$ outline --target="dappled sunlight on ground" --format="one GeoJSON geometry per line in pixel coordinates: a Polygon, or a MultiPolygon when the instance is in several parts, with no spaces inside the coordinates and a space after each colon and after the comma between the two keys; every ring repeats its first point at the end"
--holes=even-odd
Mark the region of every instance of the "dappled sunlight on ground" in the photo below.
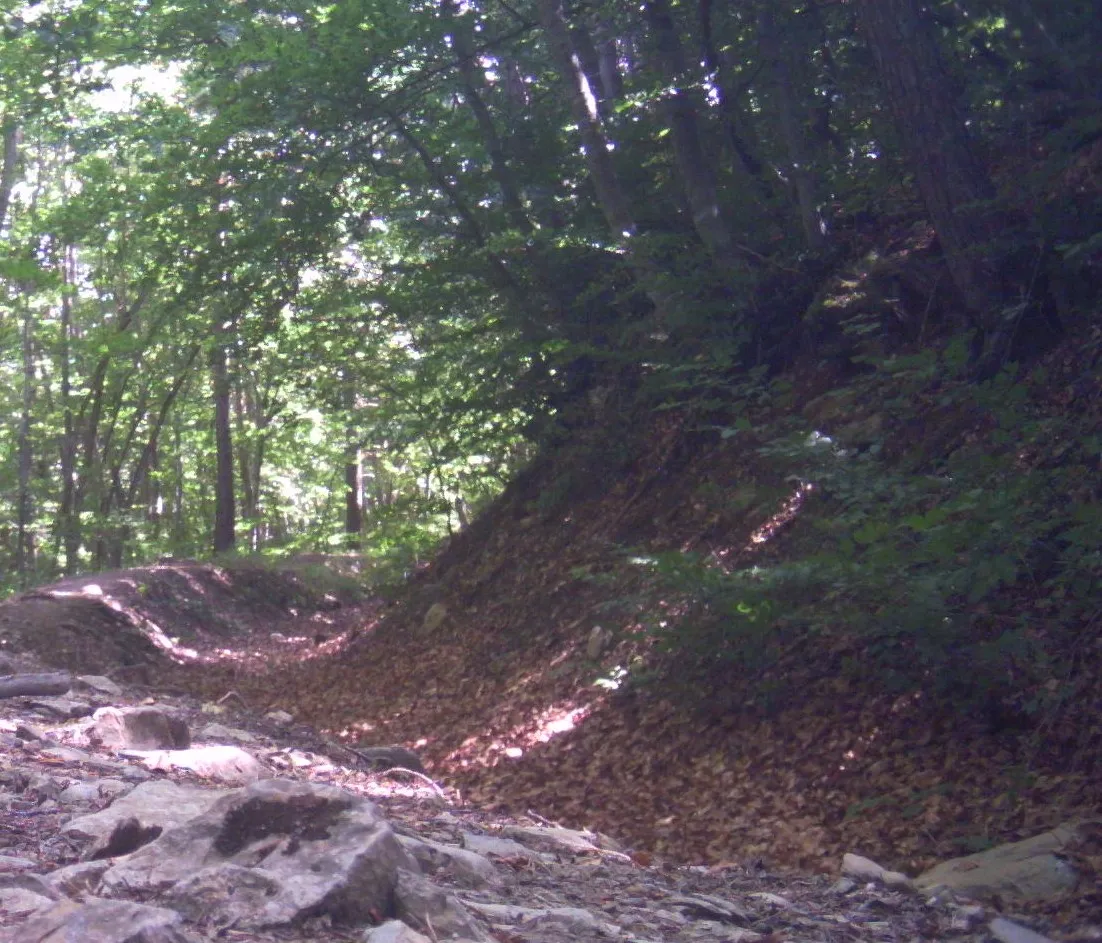
{"type": "Polygon", "coordinates": [[[492,730],[468,737],[450,759],[461,767],[492,764],[503,758],[518,759],[534,748],[559,736],[575,730],[598,706],[595,701],[581,706],[573,702],[567,702],[554,705],[538,711],[500,732],[492,730]]]}

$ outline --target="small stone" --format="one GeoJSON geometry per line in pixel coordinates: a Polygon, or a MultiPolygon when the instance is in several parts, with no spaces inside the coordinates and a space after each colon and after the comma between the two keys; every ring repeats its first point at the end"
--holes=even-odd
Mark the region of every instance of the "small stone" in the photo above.
{"type": "Polygon", "coordinates": [[[840,877],[829,889],[830,893],[838,895],[845,895],[850,893],[858,887],[857,882],[847,877],[840,877]]]}
{"type": "Polygon", "coordinates": [[[190,734],[185,721],[157,707],[147,706],[132,708],[107,707],[96,710],[93,716],[93,722],[85,732],[88,741],[113,750],[126,750],[185,749],[190,746],[190,734]]]}
{"type": "Polygon", "coordinates": [[[97,675],[83,675],[75,677],[72,690],[92,692],[116,698],[123,696],[123,691],[121,687],[108,677],[97,675]]]}
{"type": "Polygon", "coordinates": [[[255,743],[257,738],[249,732],[215,723],[207,724],[197,735],[204,740],[213,740],[232,743],[255,743]]]}
{"type": "Polygon", "coordinates": [[[378,927],[368,929],[363,936],[365,943],[432,943],[429,938],[411,928],[401,921],[391,920],[378,927]]]}
{"type": "Polygon", "coordinates": [[[37,697],[27,702],[28,706],[40,713],[64,719],[71,719],[89,716],[94,710],[92,706],[85,702],[64,697],[37,697]]]}
{"type": "Polygon", "coordinates": [[[286,728],[293,724],[295,719],[293,715],[283,710],[277,710],[266,713],[265,718],[272,722],[281,728],[286,728]]]}
{"type": "Polygon", "coordinates": [[[994,918],[988,926],[992,935],[1002,943],[1055,943],[1052,939],[1004,918],[994,918]]]}
{"type": "Polygon", "coordinates": [[[612,640],[612,635],[611,631],[599,625],[597,625],[591,630],[587,639],[586,652],[586,657],[591,661],[598,661],[608,648],[612,640]]]}
{"type": "Polygon", "coordinates": [[[72,784],[61,792],[58,798],[62,802],[67,803],[88,802],[97,801],[100,797],[98,783],[87,781],[72,784]]]}
{"type": "Polygon", "coordinates": [[[18,872],[35,868],[37,865],[35,861],[20,857],[4,855],[0,855],[0,873],[5,873],[18,872]]]}

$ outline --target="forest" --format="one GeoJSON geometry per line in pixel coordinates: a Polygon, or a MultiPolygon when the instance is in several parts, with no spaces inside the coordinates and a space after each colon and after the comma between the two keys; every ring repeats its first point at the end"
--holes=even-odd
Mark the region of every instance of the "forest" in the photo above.
{"type": "Polygon", "coordinates": [[[0,196],[0,362],[5,377],[0,435],[0,562],[9,591],[75,573],[174,555],[338,547],[411,561],[469,522],[538,453],[571,446],[606,413],[689,408],[724,429],[743,387],[775,378],[809,352],[846,370],[875,369],[902,352],[939,351],[937,370],[988,382],[1068,336],[1086,339],[1098,299],[1100,10],[1093,2],[859,0],[797,3],[490,3],[89,3],[48,1],[4,4],[1,115],[4,149],[0,196]],[[862,320],[835,318],[823,303],[825,279],[850,267],[879,295],[862,320]],[[912,262],[885,259],[884,245],[915,225],[912,262]]]}
{"type": "MultiPolygon", "coordinates": [[[[1102,803],[1102,383],[1102,0],[341,0],[5,0],[0,6],[0,597],[0,647],[21,610],[44,658],[84,626],[97,659],[126,638],[96,600],[35,596],[51,584],[126,588],[126,609],[183,647],[231,649],[228,592],[249,629],[238,660],[174,665],[171,682],[217,704],[231,692],[252,710],[282,712],[344,743],[403,744],[471,801],[613,832],[649,856],[718,866],[749,854],[812,870],[856,847],[910,873],[943,858],[1034,835],[1102,803]]],[[[1097,891],[1086,888],[1082,912],[1099,913],[1097,891]]]]}
{"type": "Polygon", "coordinates": [[[675,425],[678,445],[648,471],[677,477],[672,455],[724,444],[758,463],[747,487],[710,486],[669,500],[712,503],[721,515],[758,515],[751,540],[764,543],[813,499],[822,515],[793,560],[768,571],[725,565],[715,540],[647,556],[651,576],[684,601],[685,631],[655,634],[706,664],[765,651],[790,632],[842,620],[892,672],[933,672],[951,699],[978,676],[996,724],[1078,699],[1099,611],[1099,275],[1102,241],[1102,6],[1085,0],[890,0],[581,2],[197,2],[51,0],[4,4],[0,213],[0,569],[7,592],[78,574],[163,559],[309,551],[360,552],[397,580],[476,524],[500,495],[553,462],[530,506],[551,515],[637,469],[675,425]]]}

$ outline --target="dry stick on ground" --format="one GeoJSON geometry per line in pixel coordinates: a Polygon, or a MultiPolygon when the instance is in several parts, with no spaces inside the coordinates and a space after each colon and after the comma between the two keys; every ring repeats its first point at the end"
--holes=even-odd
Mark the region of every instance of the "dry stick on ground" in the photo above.
{"type": "Polygon", "coordinates": [[[235,691],[229,691],[216,701],[216,704],[221,705],[232,699],[236,701],[244,710],[248,710],[248,706],[242,696],[235,691]]]}
{"type": "Polygon", "coordinates": [[[437,795],[450,805],[450,803],[442,787],[425,774],[407,768],[399,767],[393,767],[382,771],[376,775],[385,776],[395,772],[408,774],[421,780],[432,788],[437,795]]]}

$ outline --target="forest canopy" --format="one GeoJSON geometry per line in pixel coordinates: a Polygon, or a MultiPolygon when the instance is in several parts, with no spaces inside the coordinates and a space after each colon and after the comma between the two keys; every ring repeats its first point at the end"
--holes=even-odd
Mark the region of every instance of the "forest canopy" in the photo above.
{"type": "Polygon", "coordinates": [[[0,68],[0,372],[0,561],[8,589],[159,556],[262,549],[345,548],[412,559],[469,521],[537,452],[561,449],[612,417],[690,405],[706,413],[741,383],[781,372],[813,348],[845,370],[863,370],[852,338],[873,335],[884,359],[905,346],[967,351],[937,368],[980,385],[1080,329],[1096,306],[1102,235],[1102,6],[1095,0],[919,0],[532,2],[160,2],[48,0],[3,4],[0,68]],[[858,263],[880,275],[884,305],[870,317],[844,325],[823,316],[823,279],[858,263]],[[926,276],[876,267],[878,246],[903,234],[925,252],[926,276]]]}

